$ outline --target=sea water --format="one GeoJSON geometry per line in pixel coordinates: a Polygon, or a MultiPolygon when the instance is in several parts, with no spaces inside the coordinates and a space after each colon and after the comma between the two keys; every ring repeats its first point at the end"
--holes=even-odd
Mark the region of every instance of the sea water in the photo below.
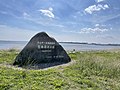
{"type": "MultiPolygon", "coordinates": [[[[87,44],[78,44],[64,43],[60,43],[60,45],[62,45],[65,50],[68,51],[72,51],[73,50],[78,51],[93,50],[105,50],[108,49],[106,50],[111,49],[120,49],[120,46],[116,46],[104,45],[95,45],[89,44],[91,45],[87,44]]],[[[23,49],[28,42],[26,41],[0,41],[0,49],[10,49],[14,48],[17,49],[21,49],[19,50],[23,49]]]]}

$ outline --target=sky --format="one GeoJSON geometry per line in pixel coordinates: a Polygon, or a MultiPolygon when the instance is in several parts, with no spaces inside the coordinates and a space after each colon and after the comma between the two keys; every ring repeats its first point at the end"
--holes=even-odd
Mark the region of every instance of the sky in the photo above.
{"type": "Polygon", "coordinates": [[[65,41],[83,42],[94,43],[120,43],[120,0],[0,0],[0,40],[24,41],[28,41],[33,36],[39,32],[45,32],[52,37],[54,37],[58,42],[65,41]]]}

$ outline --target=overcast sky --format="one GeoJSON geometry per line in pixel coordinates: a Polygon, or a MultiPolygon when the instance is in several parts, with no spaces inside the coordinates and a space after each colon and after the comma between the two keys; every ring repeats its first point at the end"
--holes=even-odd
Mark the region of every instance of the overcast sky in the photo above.
{"type": "Polygon", "coordinates": [[[57,40],[60,41],[72,41],[87,42],[92,43],[90,42],[101,43],[120,43],[120,0],[0,0],[0,40],[28,40],[34,35],[39,32],[43,31],[46,32],[57,40]]]}

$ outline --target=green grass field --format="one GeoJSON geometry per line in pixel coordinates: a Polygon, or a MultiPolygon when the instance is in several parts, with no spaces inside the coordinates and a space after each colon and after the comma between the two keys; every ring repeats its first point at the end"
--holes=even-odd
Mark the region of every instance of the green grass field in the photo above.
{"type": "Polygon", "coordinates": [[[83,51],[69,54],[69,55],[74,62],[75,63],[72,63],[68,66],[59,66],[57,67],[44,70],[36,70],[20,69],[16,69],[9,67],[6,66],[8,65],[12,65],[12,64],[14,61],[14,59],[19,52],[13,49],[9,50],[0,50],[0,90],[120,90],[120,51],[114,51],[116,50],[110,51],[83,51]]]}

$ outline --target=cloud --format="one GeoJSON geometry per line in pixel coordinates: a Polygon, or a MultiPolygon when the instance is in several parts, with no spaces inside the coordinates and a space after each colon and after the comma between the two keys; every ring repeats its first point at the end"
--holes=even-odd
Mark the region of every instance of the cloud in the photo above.
{"type": "Polygon", "coordinates": [[[95,24],[96,27],[101,26],[99,24],[95,24]]]}
{"type": "Polygon", "coordinates": [[[53,8],[50,7],[47,11],[47,9],[41,9],[37,11],[39,11],[44,15],[50,18],[54,18],[55,17],[52,11],[53,11],[53,8]]]}
{"type": "Polygon", "coordinates": [[[111,20],[119,20],[120,16],[120,14],[116,14],[115,13],[111,14],[106,14],[104,17],[103,15],[96,17],[98,18],[91,19],[89,20],[93,23],[99,23],[97,22],[102,23],[108,22],[109,24],[111,20]]]}
{"type": "Polygon", "coordinates": [[[99,5],[94,5],[90,6],[84,10],[85,12],[91,14],[96,11],[104,10],[109,8],[109,7],[106,3],[105,5],[97,4],[99,5]]]}
{"type": "Polygon", "coordinates": [[[53,11],[53,8],[51,7],[48,8],[50,9],[48,10],[53,11]]]}
{"type": "Polygon", "coordinates": [[[97,3],[105,1],[106,0],[96,0],[97,3]]]}
{"type": "Polygon", "coordinates": [[[95,37],[99,42],[106,43],[119,43],[116,41],[120,41],[118,40],[120,39],[113,35],[106,34],[102,35],[98,35],[95,37]]]}
{"type": "Polygon", "coordinates": [[[109,7],[106,3],[104,6],[105,9],[109,8],[109,7]]]}
{"type": "Polygon", "coordinates": [[[23,16],[30,16],[28,13],[24,12],[23,11],[23,16]]]}
{"type": "Polygon", "coordinates": [[[100,31],[100,33],[108,31],[108,29],[96,27],[94,28],[82,28],[80,32],[78,33],[99,33],[100,31]]]}
{"type": "Polygon", "coordinates": [[[98,27],[101,26],[98,24],[100,26],[95,26],[94,28],[83,28],[80,30],[75,30],[77,31],[73,30],[67,30],[65,29],[61,31],[65,32],[74,33],[79,34],[83,34],[96,33],[100,33],[107,32],[109,30],[106,28],[102,28],[98,27]]]}
{"type": "MultiPolygon", "coordinates": [[[[98,23],[93,26],[98,27],[105,28],[107,26],[104,24],[98,24],[98,23]]],[[[110,28],[109,27],[109,29],[110,29],[110,28]]]]}
{"type": "Polygon", "coordinates": [[[21,40],[19,41],[29,40],[31,37],[32,36],[38,32],[39,31],[35,31],[24,29],[23,29],[16,27],[12,27],[5,25],[0,25],[0,35],[1,33],[0,38],[2,40],[16,40],[14,41],[21,40]]]}
{"type": "Polygon", "coordinates": [[[65,27],[64,24],[60,23],[55,21],[49,20],[47,22],[42,19],[39,19],[38,17],[38,19],[30,17],[25,18],[26,20],[41,26],[47,27],[51,27],[64,28],[65,27]]]}
{"type": "Polygon", "coordinates": [[[9,14],[5,11],[0,11],[1,14],[9,14]]]}
{"type": "Polygon", "coordinates": [[[110,35],[99,35],[95,37],[98,37],[96,38],[107,39],[114,39],[116,38],[110,35]]]}
{"type": "Polygon", "coordinates": [[[31,16],[27,13],[25,11],[24,13],[23,11],[23,16],[24,18],[29,17],[31,16]]]}

